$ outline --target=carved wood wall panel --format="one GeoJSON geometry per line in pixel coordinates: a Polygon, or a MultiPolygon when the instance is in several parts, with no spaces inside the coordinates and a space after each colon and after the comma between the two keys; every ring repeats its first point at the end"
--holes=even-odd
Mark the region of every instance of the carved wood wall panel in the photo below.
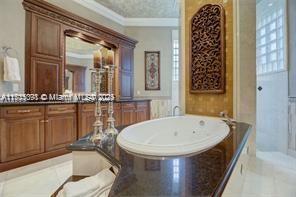
{"type": "Polygon", "coordinates": [[[191,46],[190,63],[190,93],[225,93],[225,64],[224,27],[224,10],[221,5],[207,4],[198,10],[196,14],[192,17],[191,22],[191,38],[190,42],[191,46]]]}

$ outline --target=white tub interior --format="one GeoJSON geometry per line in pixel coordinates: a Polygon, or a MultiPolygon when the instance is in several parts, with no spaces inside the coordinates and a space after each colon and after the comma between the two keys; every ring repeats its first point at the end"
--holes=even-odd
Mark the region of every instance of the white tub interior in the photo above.
{"type": "Polygon", "coordinates": [[[117,138],[117,142],[123,149],[137,154],[155,156],[174,156],[190,154],[208,149],[214,146],[223,140],[229,134],[229,126],[219,118],[215,118],[202,116],[187,115],[183,116],[180,116],[151,120],[129,126],[122,131],[117,138]]]}

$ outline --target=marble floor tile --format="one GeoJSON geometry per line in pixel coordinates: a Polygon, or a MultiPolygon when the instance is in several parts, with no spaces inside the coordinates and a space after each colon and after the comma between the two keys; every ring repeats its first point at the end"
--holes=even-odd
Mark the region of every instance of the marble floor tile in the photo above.
{"type": "Polygon", "coordinates": [[[246,179],[243,186],[243,194],[258,195],[272,195],[276,194],[274,178],[268,178],[262,177],[258,178],[259,176],[255,178],[254,177],[251,181],[250,179],[248,180],[246,179]]]}
{"type": "Polygon", "coordinates": [[[274,174],[274,165],[271,163],[259,158],[253,157],[252,156],[249,160],[248,165],[248,169],[246,169],[250,172],[254,172],[253,173],[262,175],[267,176],[273,176],[274,174]]]}
{"type": "Polygon", "coordinates": [[[4,183],[3,192],[3,196],[16,195],[49,195],[53,193],[60,185],[60,183],[58,180],[57,174],[53,168],[48,168],[42,170],[12,179],[9,180],[4,183]]]}
{"type": "Polygon", "coordinates": [[[53,167],[56,172],[58,179],[60,183],[61,184],[62,184],[71,176],[73,172],[72,167],[72,161],[69,161],[56,165],[53,167]]]}
{"type": "Polygon", "coordinates": [[[259,197],[263,196],[270,197],[296,197],[296,189],[295,185],[296,181],[296,159],[278,152],[257,152],[257,157],[250,157],[249,163],[243,187],[243,192],[238,196],[259,197]]]}
{"type": "Polygon", "coordinates": [[[3,188],[4,182],[0,182],[0,197],[4,195],[2,195],[3,191],[3,188]]]}
{"type": "Polygon", "coordinates": [[[7,176],[7,172],[1,172],[0,175],[0,182],[4,182],[6,180],[7,176]]]}
{"type": "Polygon", "coordinates": [[[72,161],[73,157],[72,158],[72,153],[71,153],[57,157],[51,159],[52,164],[54,165],[61,164],[67,162],[72,161]]]}
{"type": "Polygon", "coordinates": [[[296,190],[295,181],[293,184],[289,184],[285,182],[279,180],[275,180],[275,187],[276,193],[278,196],[285,197],[296,197],[296,190]]]}
{"type": "MultiPolygon", "coordinates": [[[[6,172],[6,180],[10,180],[11,179],[29,174],[40,170],[44,169],[60,164],[67,162],[72,161],[72,153],[64,155],[61,156],[46,160],[42,161],[32,164],[14,169],[10,170],[6,172]]],[[[1,172],[0,174],[0,182],[1,180],[1,172]]]]}
{"type": "MultiPolygon", "coordinates": [[[[277,169],[276,167],[274,174],[274,178],[279,181],[284,182],[288,184],[296,184],[296,170],[292,170],[288,168],[286,168],[278,167],[277,169]]],[[[296,195],[294,196],[296,197],[296,195]]]]}

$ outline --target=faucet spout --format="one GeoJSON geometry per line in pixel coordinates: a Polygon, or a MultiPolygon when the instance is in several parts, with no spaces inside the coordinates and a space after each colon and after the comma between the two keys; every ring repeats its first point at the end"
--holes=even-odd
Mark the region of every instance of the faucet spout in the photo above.
{"type": "Polygon", "coordinates": [[[228,115],[226,111],[222,111],[221,113],[220,111],[220,118],[221,116],[224,120],[230,127],[235,128],[236,122],[235,120],[231,119],[228,115]]]}
{"type": "Polygon", "coordinates": [[[176,111],[178,108],[180,113],[181,111],[181,107],[179,106],[174,106],[173,111],[173,116],[176,116],[176,111]]]}

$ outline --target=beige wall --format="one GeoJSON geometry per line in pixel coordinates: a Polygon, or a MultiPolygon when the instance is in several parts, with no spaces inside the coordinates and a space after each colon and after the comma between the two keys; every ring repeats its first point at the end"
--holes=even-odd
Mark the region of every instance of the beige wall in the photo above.
{"type": "Polygon", "coordinates": [[[135,49],[134,54],[134,81],[136,82],[134,85],[134,96],[137,97],[165,98],[171,98],[172,74],[172,30],[177,28],[167,27],[127,27],[125,31],[127,35],[139,41],[135,49]],[[160,51],[161,56],[160,59],[160,91],[145,91],[145,78],[144,51],[160,51]]]}
{"type": "Polygon", "coordinates": [[[184,42],[183,49],[185,51],[183,54],[185,70],[185,101],[186,113],[193,114],[197,114],[214,116],[218,116],[220,111],[227,111],[231,117],[233,113],[233,13],[233,7],[232,0],[185,0],[184,8],[185,14],[182,22],[185,28],[184,35],[182,42],[184,42]],[[225,12],[225,35],[226,43],[225,41],[226,61],[226,94],[191,94],[189,88],[189,60],[190,48],[189,44],[190,39],[189,35],[190,23],[191,19],[196,12],[204,5],[209,3],[220,4],[224,6],[225,12]]]}
{"type": "MultiPolygon", "coordinates": [[[[162,98],[170,99],[171,95],[171,82],[172,50],[172,28],[168,27],[124,27],[90,10],[70,0],[65,1],[55,0],[45,0],[48,2],[62,8],[102,25],[110,28],[118,32],[127,34],[129,36],[139,41],[135,50],[135,81],[136,81],[134,90],[135,92],[135,96],[144,97],[148,96],[150,97],[164,99],[162,98]],[[144,84],[144,51],[149,50],[161,50],[161,91],[145,91],[144,84]],[[138,90],[141,95],[136,95],[138,90]]],[[[18,92],[24,92],[24,65],[25,31],[25,12],[22,5],[22,0],[1,0],[0,13],[0,26],[6,29],[0,31],[0,47],[5,46],[9,46],[16,49],[21,67],[22,82],[20,83],[18,92]],[[6,24],[9,20],[9,25],[6,24]]],[[[13,92],[13,87],[12,83],[1,80],[3,76],[3,56],[0,54],[0,93],[4,93],[13,92]]]]}
{"type": "Polygon", "coordinates": [[[253,131],[250,140],[251,148],[250,152],[255,155],[256,151],[256,144],[255,146],[256,138],[256,16],[253,11],[256,10],[256,0],[237,0],[235,4],[235,15],[234,32],[238,33],[233,37],[235,38],[234,51],[235,73],[234,71],[235,80],[234,78],[235,90],[234,94],[235,96],[235,107],[234,115],[235,113],[235,118],[239,121],[250,123],[253,127],[253,131]]]}
{"type": "MultiPolygon", "coordinates": [[[[25,12],[22,5],[22,0],[0,0],[0,28],[1,26],[0,35],[0,47],[5,46],[11,47],[17,51],[17,56],[19,60],[20,64],[21,74],[22,80],[19,84],[19,88],[18,92],[24,92],[24,68],[25,28],[25,12]]],[[[92,21],[107,27],[111,28],[120,33],[124,33],[124,27],[94,12],[78,4],[71,0],[47,0],[48,2],[81,16],[92,21]]],[[[4,55],[0,54],[0,93],[6,93],[13,92],[13,86],[11,82],[3,82],[3,56],[4,55]]],[[[12,52],[12,56],[15,56],[14,52],[12,52]]]]}
{"type": "MultiPolygon", "coordinates": [[[[11,47],[16,50],[11,52],[10,54],[15,57],[17,56],[19,60],[21,72],[22,81],[20,84],[20,91],[22,92],[24,88],[24,58],[25,36],[25,12],[22,5],[22,0],[1,0],[0,5],[0,28],[1,26],[0,35],[0,48],[4,46],[11,47]]],[[[0,94],[6,92],[11,92],[13,88],[12,82],[3,82],[3,55],[1,52],[0,57],[0,94]]]]}

